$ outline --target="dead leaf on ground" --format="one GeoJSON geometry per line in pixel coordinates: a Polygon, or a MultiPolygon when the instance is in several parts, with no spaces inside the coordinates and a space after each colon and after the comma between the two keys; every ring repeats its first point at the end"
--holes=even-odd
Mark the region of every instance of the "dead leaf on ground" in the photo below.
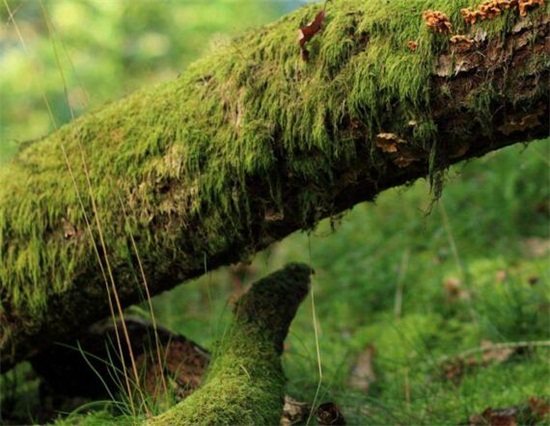
{"type": "Polygon", "coordinates": [[[547,256],[550,252],[550,239],[540,238],[535,237],[531,238],[527,238],[521,241],[522,250],[526,256],[537,258],[547,256]]]}
{"type": "Polygon", "coordinates": [[[376,381],[376,375],[373,366],[373,361],[376,355],[376,347],[372,344],[368,344],[357,358],[353,366],[348,379],[348,383],[349,387],[362,391],[366,394],[368,392],[370,385],[376,381]]]}
{"type": "Polygon", "coordinates": [[[530,425],[535,425],[545,421],[550,411],[550,405],[546,399],[534,397],[530,397],[526,403],[520,405],[494,409],[490,407],[486,408],[481,414],[474,414],[469,417],[468,422],[468,426],[503,426],[530,425]]]}
{"type": "Polygon", "coordinates": [[[510,356],[517,352],[517,348],[513,347],[499,345],[487,340],[483,340],[480,345],[483,351],[482,356],[483,363],[488,363],[493,361],[499,363],[503,362],[510,358],[510,356]]]}
{"type": "Polygon", "coordinates": [[[522,355],[528,352],[531,347],[529,342],[505,343],[494,343],[490,341],[482,341],[479,347],[471,349],[463,353],[451,358],[445,358],[440,364],[440,377],[445,380],[450,380],[457,385],[461,382],[465,374],[475,369],[485,367],[496,363],[499,364],[507,361],[511,356],[518,355],[522,355]]]}
{"type": "Polygon", "coordinates": [[[477,414],[470,416],[468,425],[472,426],[515,426],[518,424],[517,419],[519,413],[517,407],[510,407],[508,408],[498,409],[486,408],[481,414],[477,414]]]}
{"type": "Polygon", "coordinates": [[[550,414],[550,405],[549,401],[544,399],[535,397],[528,398],[528,404],[531,412],[541,419],[543,419],[550,414]]]}
{"type": "Polygon", "coordinates": [[[455,303],[459,301],[467,300],[469,298],[469,294],[467,290],[460,279],[455,277],[451,277],[443,280],[443,289],[448,303],[455,303]]]}
{"type": "Polygon", "coordinates": [[[306,403],[298,401],[287,395],[286,394],[284,401],[283,415],[280,421],[280,426],[289,426],[297,424],[302,424],[306,422],[310,412],[311,407],[306,403]]]}
{"type": "Polygon", "coordinates": [[[507,271],[504,269],[500,269],[496,271],[495,276],[495,280],[500,283],[503,283],[507,281],[508,275],[507,271]]]}
{"type": "Polygon", "coordinates": [[[456,385],[459,385],[465,373],[471,369],[472,365],[465,360],[460,358],[456,358],[448,361],[441,366],[440,365],[441,374],[441,378],[445,380],[449,380],[456,385]]]}

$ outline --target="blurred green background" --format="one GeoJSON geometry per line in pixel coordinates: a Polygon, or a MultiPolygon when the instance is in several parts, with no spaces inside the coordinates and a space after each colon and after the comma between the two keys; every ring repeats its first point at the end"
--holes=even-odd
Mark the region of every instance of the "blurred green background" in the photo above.
{"type": "MultiPolygon", "coordinates": [[[[442,198],[435,203],[426,181],[383,193],[375,203],[360,205],[338,220],[322,222],[312,234],[298,233],[257,256],[251,266],[239,271],[229,268],[216,271],[154,299],[155,314],[161,323],[211,348],[225,326],[229,302],[252,281],[289,261],[308,261],[317,270],[313,280],[314,301],[308,298],[293,324],[283,359],[289,380],[288,393],[311,404],[319,387],[318,401],[336,401],[351,424],[455,424],[486,408],[519,404],[531,396],[550,396],[546,378],[550,378],[547,346],[463,372],[459,381],[442,378],[440,359],[491,342],[549,341],[550,231],[549,139],[524,146],[511,147],[450,169],[442,198]],[[356,380],[370,368],[374,375],[369,386],[358,385],[356,380]],[[314,310],[319,324],[319,339],[314,332],[314,310]],[[319,360],[323,371],[319,378],[319,360]]],[[[273,20],[303,3],[296,1],[250,1],[10,0],[0,5],[1,28],[0,53],[0,164],[7,162],[20,142],[45,135],[72,118],[144,86],[177,77],[191,61],[224,45],[232,35],[273,20]]]]}
{"type": "Polygon", "coordinates": [[[140,87],[175,78],[191,61],[228,43],[230,37],[247,29],[269,22],[302,3],[296,0],[272,1],[228,0],[160,1],[144,0],[7,0],[0,4],[1,31],[0,50],[1,67],[0,80],[0,98],[2,102],[0,113],[0,162],[7,160],[19,142],[43,136],[71,119],[71,109],[77,115],[132,92],[140,87]]]}

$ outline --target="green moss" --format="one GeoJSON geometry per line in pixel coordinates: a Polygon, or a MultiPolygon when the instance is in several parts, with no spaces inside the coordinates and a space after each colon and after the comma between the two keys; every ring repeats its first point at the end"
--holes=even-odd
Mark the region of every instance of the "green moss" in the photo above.
{"type": "MultiPolygon", "coordinates": [[[[273,24],[250,32],[215,54],[191,66],[181,78],[143,90],[82,117],[43,140],[25,148],[0,174],[0,280],[2,284],[2,309],[22,308],[36,315],[44,311],[49,296],[62,293],[93,274],[95,291],[103,291],[99,264],[105,270],[107,255],[121,293],[131,294],[136,280],[131,264],[136,256],[130,236],[138,236],[137,249],[145,265],[155,265],[155,275],[164,277],[178,271],[202,271],[203,255],[207,258],[240,241],[243,253],[256,250],[250,237],[258,204],[283,209],[282,183],[291,176],[313,188],[329,188],[335,179],[334,170],[344,170],[356,161],[358,147],[371,152],[369,160],[375,168],[383,162],[373,148],[372,137],[380,132],[403,133],[411,119],[421,123],[408,142],[412,148],[433,153],[437,130],[432,120],[430,82],[434,56],[446,48],[445,38],[429,31],[420,17],[422,11],[430,8],[448,12],[456,29],[462,27],[459,9],[476,3],[469,0],[398,1],[348,0],[328,2],[325,29],[309,43],[310,60],[301,60],[295,32],[318,12],[320,5],[304,7],[273,24]],[[363,147],[342,123],[357,122],[367,130],[363,147]],[[62,218],[77,226],[77,238],[63,239],[62,218]],[[244,188],[257,181],[263,199],[254,199],[244,188]],[[420,48],[410,53],[407,41],[416,40],[420,48]],[[105,237],[106,247],[99,247],[100,233],[105,237]]],[[[299,200],[300,227],[311,228],[320,219],[319,204],[331,204],[333,194],[304,188],[299,200]]],[[[496,93],[474,94],[467,108],[478,112],[493,104],[496,93]]],[[[499,34],[510,25],[511,14],[480,25],[491,34],[499,34]]],[[[437,167],[431,167],[432,176],[438,174],[437,167]]],[[[183,282],[186,275],[172,278],[183,282]]]]}
{"type": "Polygon", "coordinates": [[[278,424],[282,413],[285,384],[285,379],[280,358],[290,323],[294,316],[299,305],[308,292],[311,269],[304,264],[289,264],[284,268],[255,283],[247,294],[241,297],[236,306],[234,323],[229,327],[216,352],[202,387],[176,406],[149,421],[149,425],[183,425],[210,424],[245,425],[278,424]]]}

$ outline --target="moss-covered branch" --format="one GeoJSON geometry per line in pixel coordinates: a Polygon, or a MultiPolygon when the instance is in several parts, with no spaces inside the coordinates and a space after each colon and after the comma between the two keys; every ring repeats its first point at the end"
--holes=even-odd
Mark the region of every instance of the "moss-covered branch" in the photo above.
{"type": "Polygon", "coordinates": [[[303,8],[271,25],[251,31],[214,55],[191,66],[182,78],[142,91],[83,116],[44,139],[25,147],[9,165],[0,171],[0,347],[2,372],[52,342],[102,318],[109,312],[108,295],[117,292],[124,307],[141,299],[145,280],[153,295],[203,273],[205,262],[210,269],[242,259],[296,230],[311,228],[322,218],[340,213],[365,200],[371,200],[383,190],[429,175],[434,181],[448,165],[517,142],[525,142],[549,135],[548,4],[529,9],[525,18],[514,7],[489,20],[467,24],[459,9],[472,5],[470,0],[393,1],[337,0],[328,3],[323,29],[307,42],[308,61],[301,58],[296,32],[320,11],[317,5],[303,8]],[[421,14],[430,7],[448,14],[453,32],[465,35],[466,43],[451,43],[451,36],[428,27],[421,14]]]}
{"type": "Polygon", "coordinates": [[[148,424],[152,426],[197,425],[274,425],[279,423],[283,410],[285,379],[280,358],[283,350],[283,343],[292,320],[301,302],[308,293],[311,270],[307,265],[294,263],[288,265],[284,268],[255,283],[247,293],[238,301],[235,311],[235,319],[216,351],[202,387],[187,398],[166,412],[150,420],[148,424]]]}

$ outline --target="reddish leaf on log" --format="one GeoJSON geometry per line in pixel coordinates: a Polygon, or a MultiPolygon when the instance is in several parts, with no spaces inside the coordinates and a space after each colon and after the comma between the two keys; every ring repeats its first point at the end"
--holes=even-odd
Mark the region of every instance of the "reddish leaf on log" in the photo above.
{"type": "Polygon", "coordinates": [[[416,41],[412,40],[410,40],[409,42],[408,40],[407,46],[411,52],[417,51],[416,50],[418,46],[418,43],[416,41]]]}
{"type": "Polygon", "coordinates": [[[325,11],[321,10],[309,24],[303,27],[298,30],[298,39],[301,51],[301,56],[304,61],[307,61],[309,57],[309,51],[305,48],[305,44],[311,40],[322,28],[323,23],[325,18],[325,11]]]}

